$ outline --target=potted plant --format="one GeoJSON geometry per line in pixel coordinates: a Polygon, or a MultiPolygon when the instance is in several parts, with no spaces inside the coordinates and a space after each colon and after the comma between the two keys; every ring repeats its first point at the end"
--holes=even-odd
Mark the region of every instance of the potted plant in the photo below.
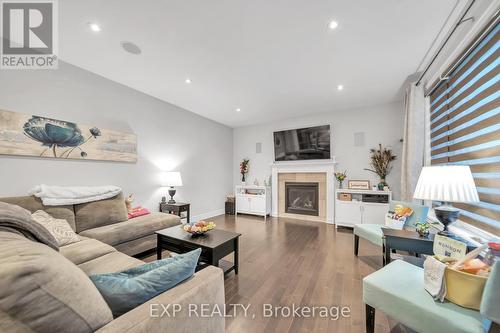
{"type": "Polygon", "coordinates": [[[420,222],[416,223],[415,228],[416,226],[416,231],[417,231],[420,237],[427,237],[429,234],[430,224],[426,221],[422,221],[424,222],[420,222]]]}
{"type": "Polygon", "coordinates": [[[248,171],[249,167],[249,159],[243,159],[243,160],[240,164],[240,172],[242,176],[242,183],[245,183],[245,176],[248,171]]]}
{"type": "Polygon", "coordinates": [[[370,157],[371,161],[370,163],[371,169],[365,168],[365,170],[372,172],[376,174],[380,177],[380,181],[378,185],[378,190],[383,190],[386,185],[387,187],[386,178],[392,169],[391,163],[398,158],[393,154],[391,149],[383,148],[381,144],[379,144],[379,148],[370,150],[371,155],[370,157]]]}
{"type": "Polygon", "coordinates": [[[343,182],[346,178],[347,170],[343,171],[345,172],[337,172],[333,175],[335,175],[335,177],[339,183],[339,189],[342,189],[343,187],[343,182]]]}

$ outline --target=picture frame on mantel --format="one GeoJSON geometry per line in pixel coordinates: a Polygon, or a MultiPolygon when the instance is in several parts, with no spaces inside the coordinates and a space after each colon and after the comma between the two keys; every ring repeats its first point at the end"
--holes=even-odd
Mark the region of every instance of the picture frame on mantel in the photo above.
{"type": "Polygon", "coordinates": [[[370,190],[370,181],[368,180],[349,180],[348,183],[348,189],[359,190],[370,190]]]}

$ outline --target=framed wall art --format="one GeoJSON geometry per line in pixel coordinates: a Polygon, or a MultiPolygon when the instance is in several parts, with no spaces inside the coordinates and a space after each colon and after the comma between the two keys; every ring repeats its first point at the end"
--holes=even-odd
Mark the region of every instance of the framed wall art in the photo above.
{"type": "Polygon", "coordinates": [[[68,159],[95,160],[127,162],[137,162],[137,138],[135,134],[105,129],[95,125],[79,124],[67,121],[32,115],[27,115],[15,112],[0,110],[0,155],[34,156],[45,158],[68,159]]]}

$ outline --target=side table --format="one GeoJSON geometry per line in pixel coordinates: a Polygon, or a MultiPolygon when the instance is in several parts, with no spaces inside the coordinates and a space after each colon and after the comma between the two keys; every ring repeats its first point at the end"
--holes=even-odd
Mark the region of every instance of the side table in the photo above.
{"type": "MultiPolygon", "coordinates": [[[[406,251],[410,253],[433,255],[433,246],[435,234],[430,234],[426,237],[422,237],[415,231],[403,230],[399,230],[387,228],[382,228],[384,241],[383,249],[384,253],[383,264],[385,266],[391,262],[391,252],[397,250],[406,251]]],[[[468,252],[476,248],[476,246],[456,236],[454,238],[467,244],[467,250],[468,252]]]]}
{"type": "Polygon", "coordinates": [[[177,202],[172,204],[168,203],[160,203],[160,211],[164,213],[167,213],[176,215],[180,217],[182,222],[183,219],[187,220],[186,221],[186,223],[190,223],[190,204],[188,203],[183,203],[177,202]],[[183,216],[182,212],[186,212],[186,216],[183,216]]]}

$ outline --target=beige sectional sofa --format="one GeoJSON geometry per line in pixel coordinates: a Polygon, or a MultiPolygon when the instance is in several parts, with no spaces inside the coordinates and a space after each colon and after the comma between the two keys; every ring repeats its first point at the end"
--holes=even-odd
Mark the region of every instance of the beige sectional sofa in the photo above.
{"type": "Polygon", "coordinates": [[[156,248],[156,238],[155,231],[181,224],[179,216],[157,212],[127,220],[128,216],[123,195],[119,194],[115,197],[104,200],[82,204],[63,206],[44,206],[40,199],[33,196],[12,197],[0,198],[0,201],[21,206],[33,213],[37,210],[43,210],[54,217],[67,220],[75,232],[82,236],[96,239],[114,247],[119,251],[132,256],[156,248]]]}
{"type": "Polygon", "coordinates": [[[58,252],[43,244],[32,241],[19,234],[0,230],[0,332],[192,332],[224,332],[224,317],[207,317],[189,316],[189,304],[208,304],[222,309],[224,304],[224,286],[222,269],[210,266],[200,271],[184,282],[117,318],[113,318],[110,309],[88,276],[94,274],[117,272],[143,264],[141,260],[128,256],[156,246],[156,241],[152,242],[155,230],[178,224],[178,217],[154,212],[152,216],[125,221],[117,205],[124,198],[116,198],[88,204],[62,207],[44,207],[38,199],[32,197],[0,198],[1,201],[18,205],[33,212],[41,208],[56,218],[65,218],[81,237],[80,241],[61,247],[58,252]],[[181,311],[172,316],[172,311],[168,315],[161,309],[177,304],[181,311]]]}

